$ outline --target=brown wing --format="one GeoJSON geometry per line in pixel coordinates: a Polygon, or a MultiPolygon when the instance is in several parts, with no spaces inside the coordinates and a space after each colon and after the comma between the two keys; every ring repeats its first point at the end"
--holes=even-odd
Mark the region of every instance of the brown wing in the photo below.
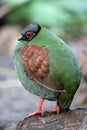
{"type": "Polygon", "coordinates": [[[48,55],[48,53],[47,49],[43,48],[45,47],[41,47],[34,45],[26,45],[21,48],[21,52],[22,62],[24,66],[24,68],[29,78],[30,78],[36,82],[40,85],[49,89],[49,90],[56,91],[64,91],[64,89],[63,85],[59,82],[54,83],[50,81],[50,63],[48,55]]]}

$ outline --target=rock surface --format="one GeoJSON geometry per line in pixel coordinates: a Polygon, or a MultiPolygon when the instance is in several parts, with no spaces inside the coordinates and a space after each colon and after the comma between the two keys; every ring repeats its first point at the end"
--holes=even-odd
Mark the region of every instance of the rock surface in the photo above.
{"type": "Polygon", "coordinates": [[[87,129],[87,116],[84,115],[87,115],[87,109],[79,109],[77,110],[71,111],[64,113],[58,114],[60,115],[52,114],[47,114],[46,112],[44,116],[37,116],[26,119],[23,119],[25,120],[19,122],[17,129],[18,130],[87,130],[86,127],[87,129]]]}

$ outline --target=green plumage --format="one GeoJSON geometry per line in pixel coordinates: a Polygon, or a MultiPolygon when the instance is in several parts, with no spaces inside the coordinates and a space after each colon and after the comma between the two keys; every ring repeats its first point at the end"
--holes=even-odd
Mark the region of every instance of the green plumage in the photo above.
{"type": "Polygon", "coordinates": [[[48,30],[47,29],[42,27],[41,29],[35,37],[30,41],[22,41],[18,42],[14,51],[14,60],[18,75],[20,80],[25,88],[32,93],[33,93],[39,96],[45,98],[43,99],[53,100],[57,100],[57,101],[60,105],[61,109],[64,109],[62,110],[69,108],[70,105],[72,101],[74,95],[79,86],[81,78],[81,70],[80,65],[75,55],[67,44],[66,44],[59,38],[53,34],[48,30]],[[25,46],[23,45],[35,45],[46,48],[48,51],[50,63],[50,80],[53,82],[59,81],[63,84],[66,91],[67,92],[59,93],[61,92],[56,92],[49,90],[48,89],[41,86],[36,83],[28,78],[25,71],[24,70],[24,66],[23,68],[20,52],[21,47],[25,46]]]}

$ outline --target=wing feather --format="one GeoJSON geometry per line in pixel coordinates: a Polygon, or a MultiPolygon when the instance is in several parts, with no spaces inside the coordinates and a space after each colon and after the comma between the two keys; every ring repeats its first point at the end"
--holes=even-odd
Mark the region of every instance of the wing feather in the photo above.
{"type": "Polygon", "coordinates": [[[21,48],[21,53],[22,61],[23,65],[28,77],[36,82],[37,84],[43,86],[41,87],[45,87],[50,90],[60,92],[64,92],[65,90],[63,86],[63,84],[58,81],[59,82],[52,82],[50,79],[50,63],[48,54],[48,50],[43,47],[41,47],[34,45],[26,45],[21,48]]]}

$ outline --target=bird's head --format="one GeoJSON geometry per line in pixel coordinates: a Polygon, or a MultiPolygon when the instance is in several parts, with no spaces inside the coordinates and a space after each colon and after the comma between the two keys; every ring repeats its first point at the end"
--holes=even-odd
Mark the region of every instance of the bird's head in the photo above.
{"type": "Polygon", "coordinates": [[[18,38],[18,41],[24,40],[25,41],[30,41],[37,35],[41,28],[38,24],[31,24],[27,26],[22,30],[21,36],[18,38]]]}

